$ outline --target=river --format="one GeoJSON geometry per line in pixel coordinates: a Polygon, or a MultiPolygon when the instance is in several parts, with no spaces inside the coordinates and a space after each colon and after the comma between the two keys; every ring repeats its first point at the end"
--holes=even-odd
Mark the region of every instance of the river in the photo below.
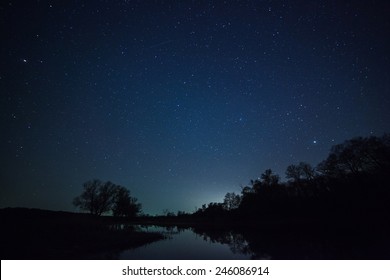
{"type": "Polygon", "coordinates": [[[192,229],[179,229],[176,227],[169,228],[152,226],[142,228],[145,231],[162,232],[166,237],[166,239],[145,245],[134,249],[126,250],[120,253],[118,257],[120,259],[136,259],[140,260],[145,259],[188,259],[192,260],[201,259],[250,259],[250,255],[233,250],[229,244],[223,244],[203,235],[195,233],[192,229]]]}

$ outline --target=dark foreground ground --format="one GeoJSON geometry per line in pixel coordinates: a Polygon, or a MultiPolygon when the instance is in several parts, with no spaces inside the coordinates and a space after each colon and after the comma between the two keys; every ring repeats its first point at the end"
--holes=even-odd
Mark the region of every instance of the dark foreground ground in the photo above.
{"type": "Polygon", "coordinates": [[[0,244],[0,259],[93,259],[95,255],[106,253],[108,259],[111,252],[119,251],[144,245],[164,238],[161,234],[155,233],[147,233],[135,231],[133,227],[120,227],[115,225],[118,221],[114,220],[110,217],[93,217],[87,214],[49,211],[45,210],[20,208],[6,208],[0,210],[1,235],[0,244]]]}

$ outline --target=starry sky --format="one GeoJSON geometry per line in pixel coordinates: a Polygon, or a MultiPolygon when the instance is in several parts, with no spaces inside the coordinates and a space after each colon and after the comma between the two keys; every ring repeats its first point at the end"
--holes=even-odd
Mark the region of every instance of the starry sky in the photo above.
{"type": "Polygon", "coordinates": [[[193,211],[204,203],[223,200],[225,192],[240,192],[240,186],[258,177],[266,168],[271,168],[284,179],[287,165],[305,161],[315,166],[327,156],[331,146],[357,136],[381,135],[390,131],[390,74],[389,70],[390,6],[388,1],[117,1],[8,1],[0,3],[0,100],[1,132],[0,207],[33,207],[56,210],[78,211],[72,204],[73,198],[81,193],[84,181],[96,178],[125,186],[143,205],[143,212],[151,214],[163,213],[163,209],[193,211]]]}

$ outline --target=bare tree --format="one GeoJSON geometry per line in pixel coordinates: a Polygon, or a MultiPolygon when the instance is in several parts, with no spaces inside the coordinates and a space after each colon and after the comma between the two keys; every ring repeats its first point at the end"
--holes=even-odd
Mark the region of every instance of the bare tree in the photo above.
{"type": "Polygon", "coordinates": [[[89,211],[91,214],[96,215],[101,215],[98,213],[101,213],[100,201],[103,201],[100,197],[100,190],[102,186],[103,183],[99,180],[95,179],[96,180],[91,180],[84,183],[83,186],[83,191],[81,195],[77,197],[73,200],[73,204],[77,207],[81,208],[80,209],[89,211]]]}
{"type": "Polygon", "coordinates": [[[376,137],[372,136],[368,138],[359,137],[348,140],[341,144],[333,146],[329,155],[328,158],[319,164],[318,169],[320,172],[326,175],[336,177],[347,174],[355,174],[363,172],[372,173],[381,170],[387,170],[390,166],[390,136],[387,134],[381,137],[376,137]]]}
{"type": "Polygon", "coordinates": [[[286,177],[287,179],[291,179],[295,182],[299,182],[303,173],[299,165],[297,165],[292,164],[288,166],[286,170],[286,177]]]}
{"type": "Polygon", "coordinates": [[[104,182],[95,179],[95,180],[88,181],[83,184],[83,190],[82,194],[74,199],[73,204],[83,210],[87,210],[94,215],[99,216],[112,210],[114,216],[128,216],[126,217],[134,216],[140,212],[141,204],[137,203],[137,199],[130,196],[130,192],[124,187],[114,184],[110,181],[104,182]]]}

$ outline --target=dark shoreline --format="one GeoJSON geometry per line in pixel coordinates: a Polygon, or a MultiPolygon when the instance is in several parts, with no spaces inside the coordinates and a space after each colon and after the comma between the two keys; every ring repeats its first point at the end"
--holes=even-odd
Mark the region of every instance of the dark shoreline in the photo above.
{"type": "Polygon", "coordinates": [[[230,237],[235,235],[240,236],[247,241],[247,247],[255,259],[262,258],[261,252],[269,252],[269,255],[276,259],[389,259],[390,243],[388,237],[390,230],[389,221],[378,219],[363,219],[359,217],[347,220],[342,215],[338,218],[298,219],[260,220],[256,221],[233,219],[216,219],[195,217],[190,215],[182,217],[150,216],[145,216],[132,219],[116,218],[109,216],[96,217],[89,214],[21,208],[5,208],[0,210],[0,217],[3,238],[0,242],[0,249],[1,259],[13,259],[17,260],[26,259],[67,259],[71,260],[84,259],[117,259],[121,251],[138,247],[164,239],[164,235],[160,233],[142,231],[142,227],[153,226],[182,229],[190,229],[197,234],[215,242],[228,244],[232,241],[230,237]]]}
{"type": "Polygon", "coordinates": [[[29,259],[93,259],[100,254],[107,253],[105,258],[111,254],[127,249],[135,248],[153,242],[164,239],[163,235],[158,233],[144,232],[138,231],[131,225],[120,228],[114,226],[120,221],[111,217],[95,217],[88,214],[23,208],[5,208],[0,210],[0,218],[2,230],[2,238],[0,242],[0,254],[1,259],[12,259],[16,260],[29,259]]]}

